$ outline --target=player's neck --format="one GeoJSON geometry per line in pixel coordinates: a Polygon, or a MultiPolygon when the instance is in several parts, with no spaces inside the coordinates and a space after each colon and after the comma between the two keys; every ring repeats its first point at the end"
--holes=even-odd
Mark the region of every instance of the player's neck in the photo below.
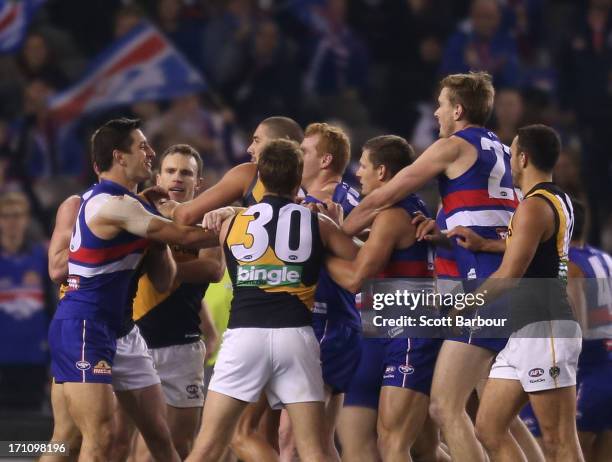
{"type": "Polygon", "coordinates": [[[465,120],[460,120],[455,122],[455,128],[454,133],[468,128],[479,128],[482,126],[480,125],[469,122],[465,120]]]}
{"type": "Polygon", "coordinates": [[[335,188],[338,183],[342,180],[341,175],[331,173],[327,171],[322,171],[320,174],[307,184],[305,182],[304,187],[309,195],[318,194],[328,195],[331,197],[335,188]]]}
{"type": "Polygon", "coordinates": [[[102,172],[100,175],[100,179],[111,181],[120,185],[124,187],[133,193],[137,192],[138,183],[128,179],[123,170],[112,169],[106,172],[102,172]]]}
{"type": "Polygon", "coordinates": [[[522,176],[520,187],[521,191],[524,195],[528,193],[535,186],[540,183],[548,182],[552,182],[552,174],[549,174],[533,170],[534,171],[523,171],[523,178],[522,176]]]}

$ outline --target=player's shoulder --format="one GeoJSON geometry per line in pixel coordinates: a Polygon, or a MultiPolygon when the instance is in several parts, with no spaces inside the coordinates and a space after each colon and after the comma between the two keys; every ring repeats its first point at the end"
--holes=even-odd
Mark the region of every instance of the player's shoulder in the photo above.
{"type": "Polygon", "coordinates": [[[237,165],[229,170],[224,176],[224,178],[238,178],[252,180],[257,173],[257,165],[250,162],[246,162],[241,164],[237,165]]]}

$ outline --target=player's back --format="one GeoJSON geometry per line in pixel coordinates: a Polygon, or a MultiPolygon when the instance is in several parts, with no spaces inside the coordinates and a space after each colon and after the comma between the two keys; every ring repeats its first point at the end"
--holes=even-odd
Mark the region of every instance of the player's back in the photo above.
{"type": "Polygon", "coordinates": [[[583,284],[587,315],[587,328],[583,333],[583,347],[579,363],[582,367],[587,364],[599,364],[606,361],[612,361],[612,256],[592,246],[586,245],[581,247],[577,246],[570,247],[569,254],[570,261],[579,267],[585,279],[583,284]]]}
{"type": "Polygon", "coordinates": [[[311,313],[317,281],[323,258],[323,246],[320,235],[317,216],[304,207],[293,203],[290,199],[266,194],[260,202],[237,214],[229,226],[223,248],[234,291],[228,328],[249,327],[275,328],[308,326],[311,322],[311,313]]]}
{"type": "MultiPolygon", "coordinates": [[[[113,239],[103,239],[98,237],[90,230],[87,221],[109,196],[118,196],[129,195],[138,200],[141,200],[125,188],[111,181],[103,180],[83,194],[81,205],[71,239],[69,250],[69,273],[66,292],[60,301],[55,317],[59,319],[93,319],[105,321],[114,329],[120,329],[130,291],[130,283],[141,260],[149,241],[122,230],[113,239]]],[[[150,205],[143,203],[150,211],[150,205]]]]}
{"type": "MultiPolygon", "coordinates": [[[[326,269],[322,266],[315,296],[314,321],[313,325],[317,338],[321,339],[325,331],[336,326],[347,326],[357,331],[361,331],[361,319],[355,304],[355,295],[339,286],[330,276],[326,269]]],[[[345,218],[359,202],[359,193],[345,182],[339,182],[334,190],[331,200],[336,203],[341,204],[345,218]]],[[[304,200],[307,203],[321,203],[319,199],[307,194],[304,200]]]]}
{"type": "MultiPolygon", "coordinates": [[[[490,239],[504,238],[510,219],[518,204],[518,200],[513,185],[510,164],[510,149],[501,143],[494,133],[482,127],[468,127],[453,134],[473,146],[477,154],[474,164],[458,178],[450,179],[444,175],[439,176],[439,186],[442,203],[448,229],[460,226],[468,227],[483,237],[490,239]]],[[[488,277],[501,264],[501,255],[489,254],[481,254],[477,259],[471,251],[455,246],[458,268],[463,278],[472,279],[488,277]]]]}

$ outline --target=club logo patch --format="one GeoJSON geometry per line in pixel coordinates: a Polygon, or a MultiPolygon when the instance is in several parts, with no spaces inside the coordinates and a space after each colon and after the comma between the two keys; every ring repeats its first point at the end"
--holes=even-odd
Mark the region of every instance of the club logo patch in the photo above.
{"type": "Polygon", "coordinates": [[[400,372],[405,375],[408,375],[413,373],[414,372],[414,368],[410,365],[400,365],[398,368],[399,372],[400,372]]]}
{"type": "Polygon", "coordinates": [[[545,373],[544,369],[540,368],[534,368],[529,371],[529,376],[534,378],[539,377],[545,373]]]}
{"type": "Polygon", "coordinates": [[[199,397],[199,389],[198,385],[194,384],[191,384],[186,386],[186,391],[188,394],[188,399],[198,399],[199,397]]]}
{"type": "Polygon", "coordinates": [[[560,375],[560,368],[556,366],[549,368],[549,373],[550,375],[553,379],[556,378],[560,375]]]}
{"type": "Polygon", "coordinates": [[[75,364],[78,369],[83,371],[87,370],[91,368],[91,364],[89,362],[85,361],[77,361],[75,364]]]}

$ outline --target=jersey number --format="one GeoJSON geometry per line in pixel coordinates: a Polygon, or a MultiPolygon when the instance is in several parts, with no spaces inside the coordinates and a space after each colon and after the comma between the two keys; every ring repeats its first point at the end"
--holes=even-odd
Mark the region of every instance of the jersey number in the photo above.
{"type": "Polygon", "coordinates": [[[496,161],[490,173],[488,181],[488,192],[490,198],[507,199],[514,199],[514,189],[510,187],[505,187],[501,186],[502,179],[504,178],[506,172],[505,157],[509,152],[509,148],[497,141],[482,137],[481,140],[481,146],[483,150],[492,151],[496,157],[496,161]]]}
{"type": "MultiPolygon", "coordinates": [[[[279,216],[276,227],[276,236],[273,249],[279,259],[294,263],[300,263],[306,261],[311,256],[312,248],[311,214],[308,210],[295,204],[287,204],[279,210],[279,216]],[[297,214],[299,220],[297,248],[291,248],[291,220],[297,214]]],[[[258,217],[249,222],[246,231],[254,239],[250,248],[242,244],[237,244],[230,246],[230,250],[235,258],[242,261],[255,261],[263,256],[270,244],[270,237],[265,227],[273,218],[273,210],[271,205],[266,203],[259,203],[249,208],[242,216],[253,216],[258,213],[258,217]]]]}

